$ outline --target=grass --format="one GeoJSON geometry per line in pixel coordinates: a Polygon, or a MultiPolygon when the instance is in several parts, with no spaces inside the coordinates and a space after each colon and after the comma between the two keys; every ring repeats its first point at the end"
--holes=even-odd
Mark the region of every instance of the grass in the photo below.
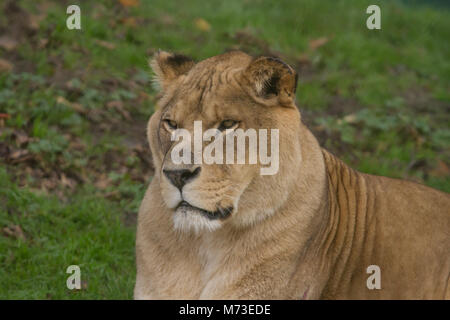
{"type": "Polygon", "coordinates": [[[450,88],[450,23],[448,7],[417,5],[411,6],[396,1],[380,1],[383,29],[372,31],[365,28],[366,10],[371,1],[271,1],[267,0],[227,1],[139,1],[137,7],[124,7],[117,1],[80,1],[83,30],[67,30],[65,8],[59,1],[23,1],[8,1],[0,15],[0,35],[13,37],[18,43],[11,51],[0,46],[0,57],[14,66],[10,72],[0,72],[0,112],[10,116],[0,124],[0,299],[131,299],[135,275],[134,240],[136,211],[152,173],[150,156],[145,139],[145,122],[154,110],[156,92],[152,89],[147,62],[148,57],[159,48],[184,53],[200,60],[237,47],[253,54],[278,54],[300,74],[297,98],[303,118],[322,144],[354,167],[364,172],[409,179],[449,192],[450,88]],[[66,268],[74,263],[81,267],[82,289],[73,291],[66,288],[66,268]],[[14,2],[29,19],[15,17],[11,7],[14,2]],[[37,28],[31,22],[40,17],[37,28]]]}
{"type": "Polygon", "coordinates": [[[4,267],[0,269],[0,283],[2,299],[82,298],[87,299],[128,299],[132,297],[130,289],[133,285],[134,268],[134,234],[133,229],[124,227],[121,218],[123,213],[121,208],[97,196],[94,188],[87,186],[76,192],[69,201],[62,203],[57,197],[44,195],[19,188],[9,180],[3,168],[0,172],[0,199],[2,199],[2,213],[0,223],[20,225],[27,238],[14,241],[0,241],[1,263],[4,267]],[[68,276],[65,269],[71,265],[80,265],[83,290],[68,290],[64,285],[68,276]],[[122,279],[119,275],[128,275],[122,279]]]}

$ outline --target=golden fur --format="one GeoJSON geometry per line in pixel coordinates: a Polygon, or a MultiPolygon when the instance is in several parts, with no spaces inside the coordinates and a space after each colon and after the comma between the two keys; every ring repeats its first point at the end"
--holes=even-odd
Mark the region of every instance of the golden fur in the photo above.
{"type": "Polygon", "coordinates": [[[293,69],[278,59],[266,57],[253,58],[242,52],[233,51],[196,63],[185,57],[160,51],[151,62],[161,91],[158,109],[148,123],[148,137],[155,165],[155,175],[146,193],[139,212],[136,249],[137,259],[136,299],[414,299],[450,298],[449,276],[450,266],[450,195],[416,183],[365,174],[357,172],[320,147],[312,134],[303,124],[295,102],[296,75],[293,69]],[[201,165],[201,172],[178,192],[162,171],[177,169],[193,170],[199,165],[174,165],[168,155],[173,145],[165,118],[191,131],[194,120],[202,120],[204,127],[213,127],[225,119],[237,119],[241,128],[278,128],[280,132],[280,167],[277,174],[264,176],[259,175],[259,165],[201,165]],[[196,211],[180,212],[177,207],[182,197],[191,204],[204,210],[221,212],[222,208],[232,208],[231,214],[222,219],[207,219],[196,211]],[[366,285],[368,265],[379,265],[381,272],[381,289],[369,290],[366,285]]]}

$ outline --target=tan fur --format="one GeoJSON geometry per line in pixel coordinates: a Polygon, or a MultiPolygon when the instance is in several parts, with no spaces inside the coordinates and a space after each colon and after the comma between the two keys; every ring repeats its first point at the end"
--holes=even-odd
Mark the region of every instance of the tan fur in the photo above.
{"type": "Polygon", "coordinates": [[[256,59],[237,51],[213,57],[196,64],[184,59],[169,60],[172,54],[158,53],[152,63],[162,90],[159,108],[149,121],[148,136],[155,164],[155,174],[139,210],[136,251],[137,259],[136,299],[435,299],[450,298],[449,276],[450,268],[450,195],[419,184],[370,175],[357,172],[320,147],[312,134],[303,124],[294,100],[296,82],[294,70],[279,60],[261,57],[256,59]],[[275,176],[260,176],[259,165],[201,165],[200,175],[187,185],[186,197],[198,207],[208,210],[218,207],[235,206],[231,216],[212,225],[198,217],[182,217],[177,229],[174,225],[174,208],[179,199],[173,187],[162,172],[163,168],[176,168],[167,155],[173,145],[161,124],[162,116],[168,116],[190,131],[194,120],[202,120],[205,126],[212,127],[224,119],[239,118],[242,128],[280,128],[280,170],[275,176]],[[369,290],[366,285],[368,265],[378,265],[381,270],[381,290],[369,290]],[[274,73],[277,77],[276,93],[268,92],[267,85],[274,73]]]}

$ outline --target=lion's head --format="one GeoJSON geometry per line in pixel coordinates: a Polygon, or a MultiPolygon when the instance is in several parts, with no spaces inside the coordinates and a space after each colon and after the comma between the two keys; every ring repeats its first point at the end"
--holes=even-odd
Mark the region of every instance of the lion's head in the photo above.
{"type": "MultiPolygon", "coordinates": [[[[151,63],[160,91],[157,110],[149,121],[148,136],[155,166],[155,178],[165,204],[173,215],[175,228],[183,230],[214,230],[226,224],[236,227],[248,226],[270,215],[283,205],[295,181],[301,159],[299,138],[300,114],[295,104],[295,95],[297,76],[292,68],[277,58],[267,57],[254,58],[242,52],[232,51],[197,63],[185,56],[158,51],[151,63]],[[223,155],[232,147],[226,147],[226,138],[236,132],[249,132],[248,129],[254,130],[259,138],[259,133],[267,133],[267,141],[258,138],[259,145],[250,147],[250,136],[246,141],[245,163],[228,163],[224,158],[222,163],[198,162],[199,145],[205,153],[213,141],[221,142],[215,146],[224,146],[223,155]],[[209,129],[214,129],[207,139],[203,139],[194,147],[194,139],[180,138],[174,141],[180,129],[194,137],[195,121],[201,121],[202,133],[209,129]],[[278,159],[272,155],[278,163],[272,164],[262,161],[259,155],[262,148],[277,153],[278,159]],[[174,156],[181,145],[187,147],[180,153],[186,161],[175,161],[174,156]],[[261,171],[271,165],[272,172],[263,175],[261,171]],[[273,139],[273,129],[278,129],[278,139],[273,139]],[[250,159],[252,149],[258,155],[257,159],[250,159]],[[273,147],[274,142],[279,149],[273,147]]],[[[237,142],[233,147],[237,158],[237,142]]]]}

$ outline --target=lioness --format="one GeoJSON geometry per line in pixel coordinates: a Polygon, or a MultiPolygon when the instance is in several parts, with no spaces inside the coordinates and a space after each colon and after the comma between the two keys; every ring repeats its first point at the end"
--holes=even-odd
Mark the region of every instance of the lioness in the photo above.
{"type": "Polygon", "coordinates": [[[145,195],[139,211],[136,246],[137,262],[137,276],[134,294],[136,299],[438,299],[450,298],[449,274],[450,268],[450,195],[415,183],[356,172],[320,146],[314,136],[302,122],[300,113],[295,103],[297,76],[293,68],[275,57],[252,57],[240,51],[233,51],[196,63],[185,56],[159,51],[150,62],[161,90],[158,108],[149,121],[147,131],[155,168],[155,175],[145,195]],[[178,142],[172,141],[174,131],[182,127],[191,132],[195,120],[201,120],[204,128],[217,128],[224,134],[240,128],[279,129],[279,171],[272,175],[260,175],[261,164],[175,164],[170,153],[178,142]],[[368,266],[379,266],[378,287],[372,288],[368,266]]]}

